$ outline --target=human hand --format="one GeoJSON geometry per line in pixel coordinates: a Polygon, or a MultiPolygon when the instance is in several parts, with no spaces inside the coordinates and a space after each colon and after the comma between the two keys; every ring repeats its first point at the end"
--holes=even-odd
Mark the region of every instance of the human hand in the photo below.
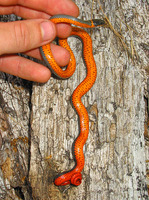
{"type": "MultiPolygon", "coordinates": [[[[59,24],[55,26],[49,19],[52,15],[60,14],[64,14],[71,15],[77,17],[79,12],[78,7],[70,0],[31,0],[25,1],[17,0],[0,0],[0,15],[9,14],[14,14],[28,20],[24,20],[13,22],[0,22],[0,71],[2,71],[28,80],[40,82],[42,83],[47,81],[50,78],[51,74],[48,68],[40,64],[19,56],[15,53],[22,53],[33,57],[38,59],[42,59],[39,51],[39,47],[52,41],[56,36],[64,38],[64,37],[68,37],[71,31],[71,26],[64,24],[59,24]]],[[[61,66],[65,66],[69,62],[70,56],[68,51],[57,45],[51,44],[51,49],[55,58],[56,62],[61,66]]]]}

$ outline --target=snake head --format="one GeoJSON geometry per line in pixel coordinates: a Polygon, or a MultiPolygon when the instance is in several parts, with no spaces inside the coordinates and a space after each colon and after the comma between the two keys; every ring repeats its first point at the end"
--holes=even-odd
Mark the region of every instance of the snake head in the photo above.
{"type": "Polygon", "coordinates": [[[104,20],[100,19],[92,19],[92,21],[95,27],[100,26],[102,26],[106,24],[104,20]]]}
{"type": "Polygon", "coordinates": [[[68,173],[62,175],[55,179],[54,183],[56,184],[54,185],[61,186],[62,186],[70,184],[77,186],[81,184],[82,180],[82,174],[79,172],[73,173],[72,175],[72,172],[68,172],[68,173]]]}

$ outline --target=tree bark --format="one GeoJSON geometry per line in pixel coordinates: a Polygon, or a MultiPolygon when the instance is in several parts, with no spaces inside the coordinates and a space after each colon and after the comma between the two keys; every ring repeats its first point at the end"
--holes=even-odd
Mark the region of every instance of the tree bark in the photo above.
{"type": "Polygon", "coordinates": [[[98,200],[137,199],[144,200],[148,199],[146,175],[148,156],[148,131],[144,127],[144,123],[148,121],[148,115],[144,98],[148,99],[147,87],[148,69],[148,57],[149,53],[148,46],[149,42],[148,37],[148,2],[135,0],[121,1],[115,0],[114,2],[107,1],[101,2],[102,10],[98,1],[90,2],[86,0],[75,0],[76,3],[80,9],[80,18],[85,19],[104,17],[103,10],[112,25],[108,28],[99,28],[91,30],[87,30],[92,38],[93,52],[97,67],[97,78],[95,83],[91,90],[82,98],[83,103],[87,109],[90,121],[89,125],[90,129],[88,139],[84,147],[85,161],[85,166],[82,173],[83,177],[82,183],[79,187],[67,186],[56,187],[53,182],[55,176],[60,173],[72,169],[75,163],[72,150],[72,146],[79,133],[78,117],[72,106],[71,100],[71,96],[74,90],[81,81],[85,78],[86,70],[82,59],[82,46],[79,40],[73,38],[69,38],[69,42],[76,58],[77,68],[75,73],[69,80],[59,80],[53,77],[45,84],[34,83],[32,88],[29,82],[1,73],[0,116],[1,131],[0,138],[0,199],[23,199],[48,200],[46,199],[59,200],[63,199],[70,200],[98,200]],[[144,137],[144,129],[147,133],[147,137],[144,137]]]}

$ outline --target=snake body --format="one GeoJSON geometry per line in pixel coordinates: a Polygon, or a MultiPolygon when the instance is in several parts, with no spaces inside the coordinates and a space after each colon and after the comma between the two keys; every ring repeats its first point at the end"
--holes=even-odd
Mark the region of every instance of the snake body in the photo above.
{"type": "MultiPolygon", "coordinates": [[[[54,182],[57,186],[63,185],[72,184],[76,186],[80,185],[82,181],[82,176],[81,171],[83,170],[85,161],[83,151],[83,147],[88,137],[89,129],[89,119],[87,111],[80,98],[89,91],[93,85],[96,79],[96,75],[97,73],[95,61],[92,52],[92,42],[91,38],[87,32],[82,29],[76,27],[72,27],[71,36],[77,36],[82,39],[83,45],[83,55],[87,70],[87,74],[85,79],[80,83],[73,93],[72,98],[72,102],[77,113],[78,113],[80,125],[80,133],[74,144],[74,151],[76,162],[75,167],[71,170],[57,177],[54,182]]],[[[40,48],[40,52],[48,67],[57,77],[64,79],[68,78],[74,74],[76,63],[74,55],[67,42],[67,39],[59,39],[59,44],[70,52],[71,58],[69,63],[66,69],[64,70],[58,66],[51,52],[50,44],[45,45],[40,48]]],[[[51,16],[50,20],[55,23],[67,23],[86,28],[92,28],[97,26],[101,26],[105,25],[104,20],[99,19],[95,19],[87,21],[83,21],[83,20],[66,15],[56,15],[52,17],[51,16]]]]}

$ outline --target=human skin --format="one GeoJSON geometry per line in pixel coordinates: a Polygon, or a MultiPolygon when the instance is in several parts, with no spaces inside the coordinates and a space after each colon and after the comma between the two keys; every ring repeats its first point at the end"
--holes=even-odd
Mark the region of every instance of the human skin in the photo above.
{"type": "MultiPolygon", "coordinates": [[[[16,55],[16,53],[22,53],[41,60],[42,58],[39,51],[39,47],[52,41],[56,36],[64,38],[68,37],[71,31],[70,25],[64,24],[60,24],[56,25],[52,23],[49,19],[52,15],[60,14],[64,14],[71,15],[77,17],[79,13],[78,7],[70,0],[26,0],[28,1],[22,0],[0,0],[0,15],[9,14],[14,14],[23,18],[24,20],[13,22],[0,22],[0,71],[7,73],[29,80],[43,83],[49,80],[51,73],[49,69],[44,66],[40,64],[25,58],[16,55]]],[[[70,55],[68,51],[57,45],[51,44],[52,53],[58,65],[63,66],[67,65],[70,59],[70,55]]]]}

